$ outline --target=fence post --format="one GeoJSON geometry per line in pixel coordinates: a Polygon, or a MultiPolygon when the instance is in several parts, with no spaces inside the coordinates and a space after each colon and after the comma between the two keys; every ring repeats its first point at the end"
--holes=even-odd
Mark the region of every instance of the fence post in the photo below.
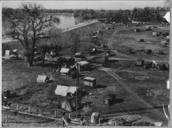
{"type": "Polygon", "coordinates": [[[57,110],[54,110],[54,116],[56,119],[57,115],[57,110]]]}
{"type": "Polygon", "coordinates": [[[17,104],[17,108],[16,108],[18,112],[19,110],[19,106],[17,102],[16,106],[17,104]]]}
{"type": "Polygon", "coordinates": [[[28,109],[29,114],[31,112],[31,108],[29,104],[28,109]]]}

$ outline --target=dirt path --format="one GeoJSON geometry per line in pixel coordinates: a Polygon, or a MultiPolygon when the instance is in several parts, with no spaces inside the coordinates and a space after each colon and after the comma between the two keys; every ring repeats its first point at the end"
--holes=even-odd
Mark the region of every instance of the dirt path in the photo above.
{"type": "MultiPolygon", "coordinates": [[[[130,92],[128,93],[134,97],[132,98],[134,98],[139,101],[141,106],[145,106],[147,108],[154,108],[153,106],[148,103],[139,96],[133,91],[129,88],[131,87],[127,87],[129,86],[121,80],[123,79],[117,75],[115,71],[116,70],[114,70],[110,68],[102,68],[99,70],[103,70],[104,71],[109,75],[115,79],[116,79],[119,84],[128,92],[130,92]]],[[[156,116],[154,117],[159,117],[160,121],[166,121],[166,119],[163,113],[160,111],[156,109],[154,109],[151,111],[152,115],[156,116]]]]}

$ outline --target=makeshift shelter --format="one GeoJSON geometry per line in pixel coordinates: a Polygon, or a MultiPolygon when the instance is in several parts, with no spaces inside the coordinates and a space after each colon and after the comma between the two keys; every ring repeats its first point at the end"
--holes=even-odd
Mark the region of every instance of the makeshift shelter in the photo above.
{"type": "Polygon", "coordinates": [[[73,111],[72,110],[72,108],[70,104],[67,100],[63,101],[61,103],[61,108],[69,112],[73,111]]]}
{"type": "Polygon", "coordinates": [[[145,40],[141,38],[137,39],[138,42],[144,42],[145,40]]]}
{"type": "Polygon", "coordinates": [[[69,86],[57,85],[56,90],[55,88],[55,93],[56,95],[67,96],[67,94],[72,94],[72,95],[77,91],[77,87],[73,86],[69,86]]]}
{"type": "Polygon", "coordinates": [[[80,71],[89,69],[88,68],[89,62],[87,61],[80,61],[78,62],[77,63],[79,72],[80,71]]]}
{"type": "Polygon", "coordinates": [[[69,68],[61,68],[60,73],[64,75],[68,75],[70,70],[69,68]]]}
{"type": "Polygon", "coordinates": [[[170,12],[167,12],[164,17],[169,24],[170,22],[170,12]]]}
{"type": "Polygon", "coordinates": [[[90,77],[85,77],[83,83],[85,86],[91,86],[92,87],[96,85],[96,78],[90,77]]]}
{"type": "Polygon", "coordinates": [[[170,43],[166,40],[162,40],[161,43],[161,45],[166,46],[170,45],[168,44],[170,43]]]}
{"type": "Polygon", "coordinates": [[[10,50],[5,50],[5,56],[10,56],[10,50]]]}
{"type": "Polygon", "coordinates": [[[148,31],[152,30],[152,27],[150,26],[145,26],[145,30],[148,31]]]}
{"type": "Polygon", "coordinates": [[[134,32],[140,32],[141,30],[137,28],[138,29],[134,29],[134,32]]]}
{"type": "Polygon", "coordinates": [[[144,60],[142,59],[138,59],[137,61],[136,59],[136,64],[134,65],[139,66],[143,66],[144,64],[144,60]]]}
{"type": "Polygon", "coordinates": [[[166,85],[167,85],[167,89],[170,89],[170,82],[171,81],[167,80],[166,85]]]}
{"type": "Polygon", "coordinates": [[[152,36],[158,36],[158,33],[156,32],[152,32],[152,36]]]}
{"type": "Polygon", "coordinates": [[[49,79],[47,75],[38,75],[37,80],[35,80],[39,83],[46,83],[49,79]]]}
{"type": "Polygon", "coordinates": [[[99,112],[93,112],[91,116],[91,123],[96,124],[100,123],[99,122],[99,116],[100,116],[99,112]]]}
{"type": "Polygon", "coordinates": [[[84,55],[80,52],[76,52],[75,55],[76,58],[84,58],[84,55]]]}

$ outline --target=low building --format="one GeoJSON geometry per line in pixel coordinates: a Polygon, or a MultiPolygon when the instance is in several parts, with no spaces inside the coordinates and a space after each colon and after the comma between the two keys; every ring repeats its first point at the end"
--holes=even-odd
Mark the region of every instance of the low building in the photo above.
{"type": "Polygon", "coordinates": [[[91,86],[92,87],[96,85],[96,78],[90,77],[85,77],[83,83],[85,86],[91,86]]]}
{"type": "Polygon", "coordinates": [[[44,83],[48,82],[49,79],[47,75],[38,75],[37,80],[36,79],[37,83],[44,83]]]}
{"type": "Polygon", "coordinates": [[[57,85],[56,89],[55,90],[55,94],[58,95],[63,96],[67,96],[69,94],[73,95],[77,90],[77,87],[75,86],[67,86],[61,85],[57,85]]]}
{"type": "Polygon", "coordinates": [[[61,68],[60,73],[63,75],[68,75],[70,70],[69,68],[61,68]]]}
{"type": "Polygon", "coordinates": [[[87,70],[89,66],[89,62],[87,61],[80,61],[76,63],[78,67],[78,71],[80,71],[87,70]]]}

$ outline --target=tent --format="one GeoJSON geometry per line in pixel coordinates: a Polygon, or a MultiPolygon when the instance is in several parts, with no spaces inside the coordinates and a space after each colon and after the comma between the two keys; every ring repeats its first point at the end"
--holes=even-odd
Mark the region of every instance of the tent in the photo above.
{"type": "Polygon", "coordinates": [[[168,79],[166,83],[167,89],[170,89],[170,81],[168,79]]]}
{"type": "Polygon", "coordinates": [[[61,68],[60,72],[61,74],[65,74],[65,75],[69,73],[69,68],[61,68]]]}
{"type": "Polygon", "coordinates": [[[77,87],[73,86],[69,86],[57,85],[56,90],[55,88],[55,93],[56,95],[67,96],[68,93],[74,94],[77,90],[77,87]]]}
{"type": "Polygon", "coordinates": [[[170,12],[167,12],[164,17],[166,20],[166,21],[170,23],[170,12]]]}
{"type": "Polygon", "coordinates": [[[37,80],[38,83],[43,83],[47,82],[49,78],[47,77],[49,76],[43,75],[38,75],[37,80]]]}
{"type": "Polygon", "coordinates": [[[61,108],[67,111],[71,112],[72,110],[72,108],[69,102],[65,100],[65,102],[64,100],[61,104],[61,108]]]}
{"type": "Polygon", "coordinates": [[[5,50],[5,56],[10,56],[10,50],[5,50]]]}

